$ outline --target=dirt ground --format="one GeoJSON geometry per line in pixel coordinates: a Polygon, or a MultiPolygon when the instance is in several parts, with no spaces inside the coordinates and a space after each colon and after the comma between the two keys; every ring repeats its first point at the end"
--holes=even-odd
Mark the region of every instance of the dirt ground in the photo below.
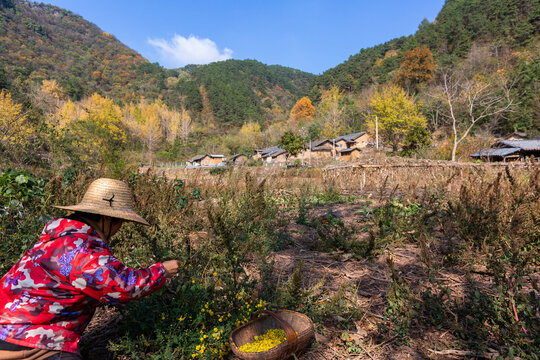
{"type": "MultiPolygon", "coordinates": [[[[428,285],[425,262],[422,261],[422,252],[418,244],[406,244],[401,247],[387,250],[373,259],[357,259],[351,254],[340,252],[326,253],[313,250],[313,243],[318,237],[317,233],[312,227],[296,224],[292,218],[286,229],[292,244],[284,250],[275,253],[267,260],[274,262],[275,278],[287,279],[300,261],[304,261],[303,286],[308,288],[325,278],[324,288],[330,296],[343,287],[348,289],[346,293],[347,300],[354,302],[363,315],[359,321],[349,322],[337,314],[316,325],[316,338],[312,345],[299,359],[306,360],[341,359],[451,359],[474,358],[458,350],[448,351],[457,340],[447,332],[415,326],[411,334],[410,346],[396,345],[396,338],[383,338],[378,333],[378,324],[383,321],[384,299],[391,283],[387,259],[391,257],[399,274],[407,281],[414,290],[428,285]],[[344,340],[343,329],[347,329],[348,339],[344,340]]],[[[114,308],[99,308],[81,341],[91,344],[92,353],[87,355],[87,359],[110,359],[111,355],[106,349],[107,342],[116,335],[116,324],[119,320],[118,313],[114,308]]],[[[370,236],[363,230],[369,222],[364,204],[335,204],[310,209],[307,217],[312,218],[323,216],[329,211],[336,216],[341,217],[345,223],[355,228],[357,236],[370,236]]],[[[440,281],[458,294],[467,290],[465,276],[457,269],[444,269],[439,271],[440,281]]],[[[472,281],[481,286],[489,286],[480,273],[472,281]]],[[[444,234],[437,232],[434,236],[442,239],[444,234]]],[[[484,358],[490,358],[489,354],[485,354],[484,358]]],[[[238,359],[231,355],[230,359],[238,359]]]]}

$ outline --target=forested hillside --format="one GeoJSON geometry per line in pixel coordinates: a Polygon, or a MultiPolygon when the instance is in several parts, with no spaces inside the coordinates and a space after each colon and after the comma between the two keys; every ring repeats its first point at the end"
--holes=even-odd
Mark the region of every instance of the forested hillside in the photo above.
{"type": "Polygon", "coordinates": [[[229,126],[240,126],[247,121],[261,122],[267,120],[271,121],[276,119],[278,115],[290,109],[294,103],[308,88],[314,77],[312,74],[289,68],[275,65],[268,66],[254,60],[229,60],[201,66],[183,68],[189,76],[189,80],[181,80],[177,85],[187,97],[186,104],[188,109],[198,112],[203,108],[202,97],[200,89],[206,90],[213,114],[220,123],[229,126]]]}
{"type": "Polygon", "coordinates": [[[66,10],[52,6],[24,1],[2,0],[0,4],[0,70],[4,75],[4,85],[16,93],[29,93],[33,85],[44,79],[48,80],[56,79],[69,97],[73,100],[78,100],[87,95],[96,92],[113,97],[120,100],[133,93],[154,96],[165,87],[164,82],[166,71],[151,64],[137,53],[120,42],[112,35],[101,31],[97,26],[66,10]]]}
{"type": "Polygon", "coordinates": [[[386,83],[394,72],[399,69],[404,52],[425,45],[432,50],[433,54],[440,63],[449,64],[458,62],[460,58],[466,55],[474,42],[489,43],[494,46],[508,45],[514,47],[526,46],[534,42],[539,34],[540,18],[540,1],[518,0],[448,0],[435,20],[431,23],[425,19],[420,25],[418,30],[414,35],[401,37],[373,47],[361,50],[358,54],[352,55],[347,61],[325,72],[317,79],[316,83],[329,88],[331,84],[337,84],[341,89],[357,91],[372,83],[386,83]]]}
{"type": "Polygon", "coordinates": [[[142,96],[148,99],[162,98],[167,105],[175,108],[188,107],[194,120],[200,118],[203,107],[203,93],[207,94],[211,106],[205,115],[213,117],[218,129],[222,123],[228,127],[248,121],[262,121],[273,118],[264,116],[276,107],[286,112],[301,93],[305,92],[313,76],[307,73],[279,66],[268,66],[255,61],[231,61],[203,66],[193,66],[177,70],[167,70],[156,64],[150,63],[140,55],[120,42],[111,34],[106,33],[80,16],[58,7],[21,0],[0,0],[0,86],[11,91],[14,97],[22,102],[32,102],[28,97],[44,80],[56,80],[67,97],[76,102],[95,93],[109,97],[119,104],[126,104],[142,96]]]}
{"type": "MultiPolygon", "coordinates": [[[[431,71],[430,80],[435,80],[440,73],[460,67],[464,59],[476,56],[476,72],[480,73],[480,67],[491,67],[490,61],[507,62],[503,66],[514,82],[513,90],[518,99],[520,117],[514,116],[498,130],[505,132],[516,130],[540,130],[540,123],[538,109],[538,90],[533,84],[540,74],[540,66],[538,60],[538,39],[540,27],[540,2],[524,0],[447,0],[434,22],[423,21],[414,35],[397,38],[376,46],[362,50],[343,63],[325,72],[315,80],[315,85],[328,89],[334,85],[347,92],[358,93],[371,86],[395,82],[417,93],[422,93],[417,85],[431,83],[427,81],[403,81],[404,70],[404,55],[423,46],[427,47],[431,52],[437,67],[432,69],[424,68],[423,71],[431,71]]],[[[316,96],[311,95],[312,100],[316,100],[316,96]]]]}

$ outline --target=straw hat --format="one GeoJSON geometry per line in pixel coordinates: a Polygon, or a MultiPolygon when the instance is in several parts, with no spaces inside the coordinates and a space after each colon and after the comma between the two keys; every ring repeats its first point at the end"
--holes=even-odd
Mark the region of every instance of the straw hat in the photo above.
{"type": "Polygon", "coordinates": [[[122,181],[106,178],[100,178],[91,183],[82,200],[79,204],[70,206],[52,206],[56,208],[68,210],[108,216],[139,223],[146,225],[151,225],[133,210],[134,203],[132,193],[127,184],[122,181]]]}

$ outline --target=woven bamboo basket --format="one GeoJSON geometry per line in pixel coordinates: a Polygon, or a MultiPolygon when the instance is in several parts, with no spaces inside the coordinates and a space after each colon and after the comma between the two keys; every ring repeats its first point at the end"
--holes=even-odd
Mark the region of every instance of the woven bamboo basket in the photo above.
{"type": "Polygon", "coordinates": [[[312,320],[303,314],[297,312],[286,310],[278,310],[276,312],[265,310],[258,313],[265,315],[253,319],[245,324],[237,328],[231,332],[229,340],[231,348],[234,354],[240,358],[246,360],[269,360],[288,359],[294,354],[298,356],[307,347],[314,336],[314,326],[312,320]],[[284,342],[264,352],[255,353],[242,352],[238,348],[247,343],[254,342],[254,337],[264,334],[267,330],[281,328],[285,331],[287,341],[284,342]]]}

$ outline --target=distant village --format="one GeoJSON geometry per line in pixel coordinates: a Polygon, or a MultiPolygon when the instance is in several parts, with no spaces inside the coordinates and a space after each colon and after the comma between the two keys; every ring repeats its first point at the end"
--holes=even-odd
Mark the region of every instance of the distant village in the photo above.
{"type": "MultiPolygon", "coordinates": [[[[376,146],[369,135],[365,132],[360,132],[340,136],[334,139],[327,139],[312,141],[305,144],[305,149],[297,155],[291,155],[284,149],[278,146],[254,150],[253,154],[236,154],[227,159],[224,155],[208,154],[198,155],[193,157],[186,162],[186,168],[217,167],[225,166],[246,165],[249,160],[258,161],[264,165],[274,165],[278,166],[296,163],[301,164],[309,164],[318,163],[328,160],[334,160],[342,162],[352,162],[358,159],[361,153],[370,150],[376,146]]],[[[507,136],[496,140],[490,148],[484,149],[470,155],[472,159],[491,162],[529,161],[533,159],[540,160],[540,136],[533,139],[527,139],[527,134],[520,132],[515,132],[507,136]]]]}
{"type": "Polygon", "coordinates": [[[186,168],[213,167],[231,165],[243,165],[247,163],[250,158],[255,161],[259,161],[265,165],[284,165],[292,163],[308,164],[320,162],[326,160],[336,160],[346,162],[354,161],[367,148],[371,148],[375,146],[370,136],[365,132],[359,132],[340,136],[334,139],[327,139],[312,141],[305,144],[305,149],[300,153],[293,156],[284,149],[278,146],[274,146],[263,149],[256,149],[253,154],[248,155],[244,154],[238,154],[234,155],[228,159],[223,155],[207,154],[195,156],[187,161],[186,168]]]}

